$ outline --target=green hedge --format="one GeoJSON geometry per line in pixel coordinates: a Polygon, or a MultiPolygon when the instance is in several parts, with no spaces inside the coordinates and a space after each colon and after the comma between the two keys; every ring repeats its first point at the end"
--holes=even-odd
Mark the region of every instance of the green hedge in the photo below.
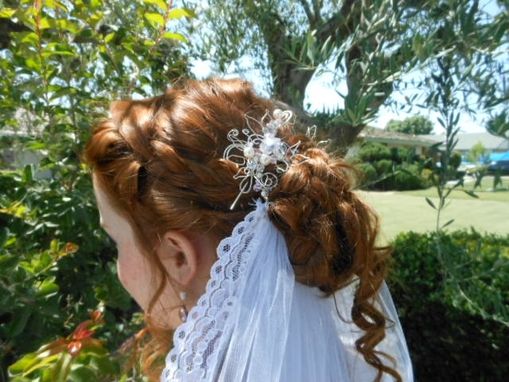
{"type": "Polygon", "coordinates": [[[405,148],[390,148],[383,144],[374,142],[364,142],[355,156],[352,161],[362,172],[363,176],[361,188],[373,190],[404,190],[425,189],[432,185],[429,178],[429,174],[425,172],[427,163],[425,159],[415,154],[412,150],[405,148]]]}
{"type": "Polygon", "coordinates": [[[473,230],[467,231],[463,230],[444,235],[433,233],[420,234],[412,232],[402,233],[392,242],[395,248],[393,270],[388,282],[399,312],[410,350],[417,381],[506,381],[509,374],[509,361],[506,354],[509,344],[509,236],[483,235],[473,230]],[[441,256],[437,250],[436,241],[441,243],[441,256]]]}
{"type": "Polygon", "coordinates": [[[31,165],[19,171],[0,171],[0,381],[7,380],[7,367],[24,355],[37,349],[41,346],[69,334],[82,322],[88,318],[91,311],[104,307],[104,323],[101,327],[100,335],[108,349],[115,350],[139,327],[138,322],[132,322],[132,313],[139,310],[117,279],[115,264],[115,248],[100,229],[98,213],[94,203],[90,175],[82,169],[70,165],[55,169],[57,175],[52,178],[36,180],[31,165]],[[63,171],[73,171],[73,180],[62,181],[63,171]]]}

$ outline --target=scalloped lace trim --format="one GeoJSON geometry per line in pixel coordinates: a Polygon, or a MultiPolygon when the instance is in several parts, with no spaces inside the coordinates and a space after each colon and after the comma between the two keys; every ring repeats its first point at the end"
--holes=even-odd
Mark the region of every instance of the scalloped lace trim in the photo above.
{"type": "Polygon", "coordinates": [[[161,382],[189,380],[196,381],[211,377],[206,374],[213,371],[217,355],[217,346],[226,326],[228,317],[237,300],[238,286],[242,279],[247,259],[250,254],[250,244],[254,237],[254,229],[248,229],[260,219],[260,211],[266,211],[264,202],[259,200],[256,204],[256,209],[248,214],[244,219],[235,226],[230,236],[222,240],[217,248],[218,258],[211,269],[210,278],[206,286],[206,291],[199,299],[197,303],[189,312],[187,321],[179,326],[174,333],[173,340],[173,347],[166,357],[166,366],[161,375],[161,382]]]}

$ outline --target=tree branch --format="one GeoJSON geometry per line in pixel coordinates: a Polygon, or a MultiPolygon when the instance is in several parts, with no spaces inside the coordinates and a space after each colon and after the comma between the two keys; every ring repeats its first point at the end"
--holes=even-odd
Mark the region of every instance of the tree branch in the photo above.
{"type": "Polygon", "coordinates": [[[318,24],[321,20],[321,18],[320,11],[322,7],[322,0],[312,0],[313,10],[314,16],[318,24]]]}
{"type": "Polygon", "coordinates": [[[18,32],[29,31],[30,29],[22,24],[15,23],[9,19],[0,19],[0,49],[5,49],[9,47],[11,39],[10,32],[18,32]]]}
{"type": "Polygon", "coordinates": [[[315,16],[311,11],[309,5],[306,0],[298,0],[299,2],[302,6],[303,7],[309,22],[310,26],[312,26],[315,24],[316,20],[315,21],[315,16]]]}
{"type": "Polygon", "coordinates": [[[342,41],[353,32],[354,28],[353,17],[353,13],[356,0],[345,0],[340,10],[329,18],[317,32],[317,40],[321,43],[325,42],[329,36],[335,36],[338,41],[342,41]]]}

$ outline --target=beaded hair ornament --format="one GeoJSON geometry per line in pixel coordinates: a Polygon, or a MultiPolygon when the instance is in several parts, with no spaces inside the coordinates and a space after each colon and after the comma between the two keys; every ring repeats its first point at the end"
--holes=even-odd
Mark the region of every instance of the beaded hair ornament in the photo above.
{"type": "Polygon", "coordinates": [[[246,115],[247,128],[241,130],[246,138],[243,140],[239,138],[239,129],[233,129],[228,132],[227,138],[231,143],[224,151],[223,158],[232,161],[240,166],[233,179],[240,179],[240,192],[230,207],[232,211],[242,195],[253,191],[260,192],[262,197],[267,201],[269,193],[278,185],[278,175],[287,171],[300,145],[300,141],[290,146],[280,138],[276,136],[278,131],[284,127],[290,125],[293,114],[290,110],[275,109],[272,114],[266,112],[260,121],[246,115]],[[262,134],[257,133],[251,126],[251,122],[255,122],[261,126],[262,134]],[[275,169],[275,173],[269,168],[272,164],[275,169]]]}

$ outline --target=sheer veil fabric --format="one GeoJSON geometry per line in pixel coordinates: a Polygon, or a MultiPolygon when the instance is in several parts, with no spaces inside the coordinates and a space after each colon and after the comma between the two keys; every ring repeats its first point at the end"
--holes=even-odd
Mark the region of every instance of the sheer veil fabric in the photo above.
{"type": "MultiPolygon", "coordinates": [[[[179,381],[264,382],[272,381],[293,382],[346,382],[375,380],[376,370],[364,361],[355,348],[355,341],[362,332],[349,320],[355,285],[351,285],[326,298],[318,288],[309,287],[295,281],[284,237],[268,218],[266,202],[258,200],[254,209],[235,227],[231,236],[222,240],[218,247],[218,259],[211,269],[211,276],[204,293],[189,313],[187,321],[175,330],[173,347],[166,357],[166,366],[161,376],[161,382],[179,381]]],[[[412,367],[404,336],[389,290],[384,282],[376,302],[391,321],[384,340],[377,348],[393,356],[397,362],[396,367],[404,381],[413,381],[412,367]]],[[[383,381],[392,381],[392,377],[384,373],[383,381]]]]}

